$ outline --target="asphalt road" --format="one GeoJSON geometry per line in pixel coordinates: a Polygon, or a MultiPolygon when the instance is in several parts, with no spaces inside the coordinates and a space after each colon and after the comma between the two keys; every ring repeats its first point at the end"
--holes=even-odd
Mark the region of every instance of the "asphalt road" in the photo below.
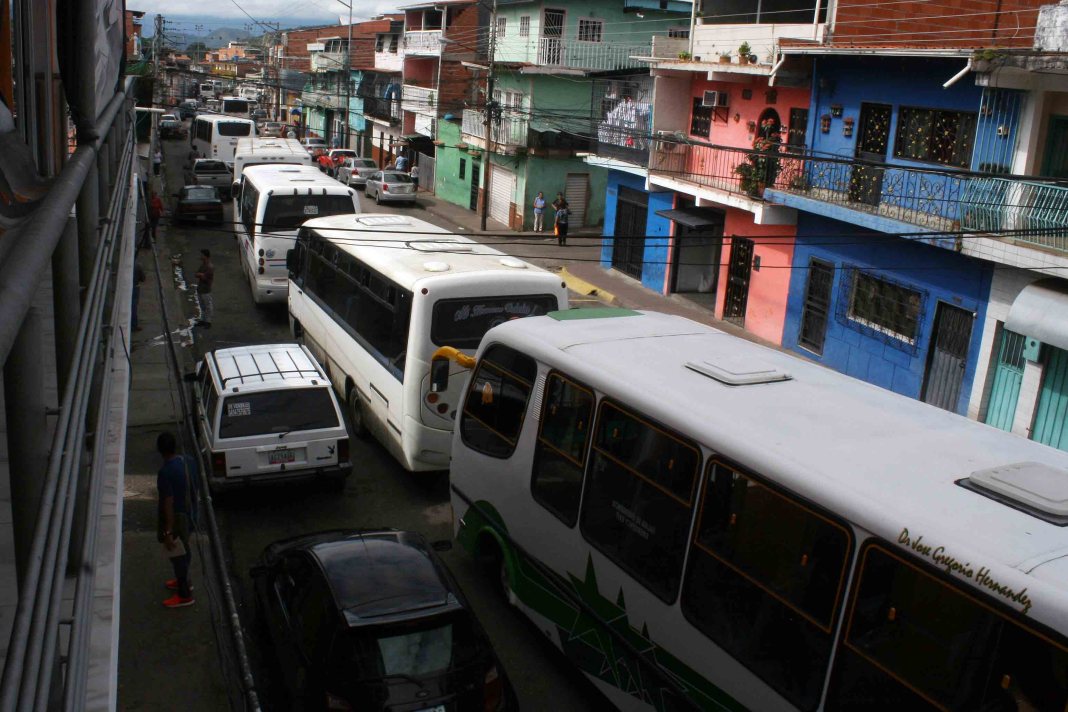
{"type": "MultiPolygon", "coordinates": [[[[217,503],[217,515],[249,639],[255,676],[267,710],[286,710],[286,698],[276,683],[279,677],[262,633],[251,628],[253,599],[248,571],[263,547],[274,540],[323,529],[384,526],[420,532],[430,541],[451,539],[452,529],[447,477],[406,473],[377,442],[352,438],[353,460],[357,465],[341,493],[306,485],[253,489],[226,496],[217,503]]],[[[611,709],[605,698],[554,649],[526,619],[506,605],[493,588],[492,579],[458,546],[442,555],[474,607],[512,681],[523,709],[563,712],[611,709]]],[[[191,282],[198,267],[200,248],[211,249],[216,272],[214,291],[216,312],[211,330],[196,328],[191,349],[196,357],[211,349],[247,344],[291,341],[285,304],[257,308],[241,272],[235,240],[228,223],[222,226],[169,226],[161,254],[169,254],[191,282]]],[[[167,141],[164,150],[169,193],[176,192],[181,183],[188,144],[183,141],[167,141]]],[[[417,207],[376,207],[365,201],[364,208],[370,212],[402,213],[417,210],[419,218],[434,222],[435,218],[417,207]]],[[[187,297],[183,300],[186,319],[194,317],[194,307],[187,297]]],[[[168,209],[174,200],[168,196],[168,209]]]]}

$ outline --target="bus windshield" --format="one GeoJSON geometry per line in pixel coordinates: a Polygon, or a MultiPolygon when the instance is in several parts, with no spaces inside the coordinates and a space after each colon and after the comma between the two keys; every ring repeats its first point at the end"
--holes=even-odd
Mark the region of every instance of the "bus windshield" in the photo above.
{"type": "Polygon", "coordinates": [[[239,99],[232,99],[223,101],[223,111],[227,112],[247,114],[249,111],[249,105],[248,101],[239,99]]]}
{"type": "Polygon", "coordinates": [[[268,232],[295,230],[306,221],[318,217],[355,213],[352,197],[347,194],[336,194],[334,195],[279,195],[270,197],[264,213],[263,224],[263,231],[268,232]]]}
{"type": "Polygon", "coordinates": [[[524,317],[543,315],[559,308],[557,297],[543,294],[519,296],[450,299],[439,300],[434,306],[431,328],[431,340],[436,345],[467,349],[477,348],[486,332],[493,327],[510,320],[524,317]]]}
{"type": "Polygon", "coordinates": [[[217,131],[220,136],[237,136],[235,137],[248,136],[251,134],[251,124],[240,122],[230,121],[232,122],[219,122],[217,125],[217,131]]]}

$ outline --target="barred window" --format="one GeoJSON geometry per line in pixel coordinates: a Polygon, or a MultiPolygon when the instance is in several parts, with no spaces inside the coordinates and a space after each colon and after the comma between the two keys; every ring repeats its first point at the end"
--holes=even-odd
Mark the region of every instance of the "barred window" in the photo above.
{"type": "Polygon", "coordinates": [[[853,276],[849,310],[849,318],[878,331],[911,344],[916,343],[922,297],[920,292],[894,283],[865,272],[854,271],[853,276]]]}
{"type": "Polygon", "coordinates": [[[506,37],[507,17],[498,17],[496,23],[496,35],[498,39],[506,37]]]}
{"type": "Polygon", "coordinates": [[[970,112],[964,112],[900,107],[894,151],[895,157],[967,168],[970,164],[978,114],[970,112]]]}
{"type": "Polygon", "coordinates": [[[523,16],[519,18],[519,36],[524,37],[528,37],[530,33],[530,16],[523,16]]]}
{"type": "Polygon", "coordinates": [[[603,21],[591,19],[580,19],[578,27],[578,40],[589,42],[601,42],[603,31],[603,21]]]}

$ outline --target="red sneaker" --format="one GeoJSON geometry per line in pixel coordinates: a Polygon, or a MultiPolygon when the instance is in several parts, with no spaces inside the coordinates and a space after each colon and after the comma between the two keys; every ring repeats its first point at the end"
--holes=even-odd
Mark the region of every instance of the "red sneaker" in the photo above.
{"type": "MultiPolygon", "coordinates": [[[[178,589],[178,583],[177,579],[170,579],[165,582],[165,586],[168,590],[177,591],[178,589]]],[[[190,584],[190,591],[192,592],[195,588],[190,584]]]]}
{"type": "Polygon", "coordinates": [[[191,597],[186,598],[176,594],[175,595],[163,601],[163,605],[168,608],[177,608],[190,606],[195,603],[195,599],[191,597]]]}

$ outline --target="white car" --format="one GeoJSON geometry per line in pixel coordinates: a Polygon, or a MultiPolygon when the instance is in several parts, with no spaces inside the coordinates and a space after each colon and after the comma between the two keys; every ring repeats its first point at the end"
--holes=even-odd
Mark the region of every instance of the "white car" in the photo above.
{"type": "Polygon", "coordinates": [[[337,170],[336,180],[351,186],[361,186],[365,185],[369,176],[378,171],[378,167],[376,163],[373,159],[359,157],[347,158],[337,170]]]}
{"type": "Polygon", "coordinates": [[[206,354],[189,380],[193,381],[198,437],[210,466],[209,483],[215,491],[259,482],[323,479],[341,486],[352,469],[349,451],[349,436],[343,416],[328,377],[305,346],[295,344],[268,344],[215,350],[206,354]]]}
{"type": "Polygon", "coordinates": [[[326,141],[322,138],[316,137],[307,137],[302,141],[302,145],[309,153],[313,153],[318,150],[325,150],[327,147],[326,141]]]}
{"type": "Polygon", "coordinates": [[[368,198],[374,197],[376,203],[389,202],[416,202],[416,186],[411,177],[406,173],[398,171],[377,171],[369,176],[366,180],[365,190],[368,198]]]}

